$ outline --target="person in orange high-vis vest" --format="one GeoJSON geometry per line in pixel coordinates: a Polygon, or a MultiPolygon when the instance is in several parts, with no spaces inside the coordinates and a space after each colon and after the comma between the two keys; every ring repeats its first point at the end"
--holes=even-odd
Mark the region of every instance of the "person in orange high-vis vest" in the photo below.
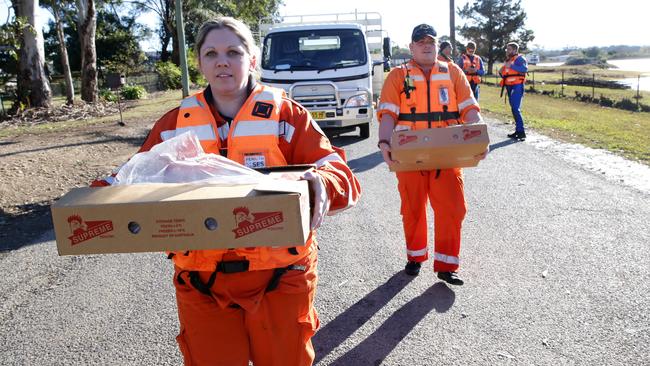
{"type": "Polygon", "coordinates": [[[444,41],[440,43],[438,57],[437,59],[442,62],[454,62],[453,59],[453,48],[450,42],[446,41],[444,41]]]}
{"type": "Polygon", "coordinates": [[[457,63],[461,68],[465,74],[470,84],[473,94],[477,101],[479,100],[479,93],[480,89],[479,85],[481,82],[481,77],[485,74],[483,61],[481,57],[475,54],[476,48],[476,43],[469,41],[466,46],[466,51],[461,55],[457,61],[457,63]]]}
{"type": "MultiPolygon", "coordinates": [[[[387,164],[400,164],[391,158],[390,137],[393,131],[446,127],[453,124],[481,122],[480,110],[462,70],[455,63],[444,63],[437,60],[437,42],[435,30],[426,23],[414,27],[410,48],[413,58],[408,64],[391,71],[384,83],[377,114],[380,124],[378,145],[387,164]]],[[[428,200],[434,211],[434,237],[433,269],[440,279],[454,285],[462,285],[463,281],[458,274],[461,237],[461,227],[466,211],[461,168],[436,170],[397,172],[398,188],[402,202],[401,209],[406,242],[407,262],[405,270],[408,275],[418,275],[423,262],[429,258],[426,206],[428,200]]],[[[485,157],[486,152],[479,157],[485,157]]]]}
{"type": "MultiPolygon", "coordinates": [[[[252,76],[258,61],[258,51],[250,30],[245,24],[232,18],[223,17],[203,24],[196,38],[196,48],[200,70],[210,84],[206,89],[183,100],[180,107],[170,111],[157,121],[139,151],[143,152],[166,140],[188,131],[194,131],[206,153],[220,154],[251,168],[313,163],[317,167],[300,176],[308,181],[313,205],[312,230],[306,244],[293,247],[271,247],[184,251],[167,253],[175,265],[174,281],[181,333],[176,337],[186,365],[218,365],[247,366],[251,360],[255,366],[290,365],[303,366],[312,365],[315,355],[310,339],[320,324],[313,304],[317,280],[317,253],[316,230],[325,216],[355,205],[361,192],[359,183],[342,157],[342,151],[332,146],[306,109],[286,97],[284,91],[258,84],[252,76]]],[[[94,186],[110,185],[112,177],[94,182],[94,186]]],[[[238,214],[248,215],[243,208],[238,214]]]]}

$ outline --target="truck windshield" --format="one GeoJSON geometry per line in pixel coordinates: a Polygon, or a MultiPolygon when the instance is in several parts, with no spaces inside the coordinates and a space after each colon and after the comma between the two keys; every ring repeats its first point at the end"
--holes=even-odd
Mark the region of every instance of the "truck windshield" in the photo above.
{"type": "Polygon", "coordinates": [[[263,47],[262,64],[262,69],[279,71],[302,70],[317,70],[336,69],[367,64],[367,53],[364,36],[360,30],[350,29],[321,29],[313,30],[271,33],[265,38],[263,47]]]}

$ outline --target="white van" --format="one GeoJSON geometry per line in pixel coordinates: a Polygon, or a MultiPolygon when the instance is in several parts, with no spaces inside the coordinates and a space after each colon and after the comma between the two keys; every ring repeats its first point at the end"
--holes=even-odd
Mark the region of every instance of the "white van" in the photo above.
{"type": "Polygon", "coordinates": [[[383,81],[383,67],[385,58],[382,54],[381,17],[376,13],[351,13],[355,15],[351,19],[349,14],[334,14],[299,16],[292,17],[294,21],[286,20],[282,23],[260,25],[262,44],[261,71],[261,83],[285,89],[290,97],[300,103],[309,110],[314,119],[324,129],[354,130],[358,125],[362,139],[370,136],[370,123],[374,117],[373,99],[378,90],[373,91],[373,75],[376,80],[374,84],[375,89],[380,88],[383,81]],[[379,42],[368,42],[369,37],[377,38],[379,35],[379,42]]]}

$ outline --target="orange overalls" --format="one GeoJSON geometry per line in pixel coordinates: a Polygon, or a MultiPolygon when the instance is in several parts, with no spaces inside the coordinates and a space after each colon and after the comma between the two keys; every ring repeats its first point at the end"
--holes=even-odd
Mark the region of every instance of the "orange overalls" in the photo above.
{"type": "MultiPolygon", "coordinates": [[[[466,211],[466,205],[464,197],[462,170],[458,168],[426,171],[397,172],[398,187],[402,203],[401,208],[407,251],[408,261],[423,262],[429,258],[428,247],[428,229],[426,207],[428,199],[434,211],[434,234],[435,238],[434,259],[434,272],[456,271],[458,267],[461,236],[461,227],[466,211]]],[[[412,61],[405,66],[393,70],[386,80],[382,91],[378,114],[380,120],[383,113],[388,113],[394,116],[396,123],[395,130],[435,128],[461,123],[463,115],[470,109],[478,109],[478,105],[471,92],[467,80],[457,65],[437,62],[432,69],[430,75],[424,75],[419,66],[412,61]]]]}
{"type": "MultiPolygon", "coordinates": [[[[310,339],[320,324],[313,303],[317,279],[317,246],[313,230],[305,246],[262,248],[243,248],[224,250],[203,250],[168,253],[175,265],[174,281],[181,330],[177,339],[186,365],[220,365],[247,366],[251,359],[256,366],[275,365],[312,365],[314,352],[310,339]]],[[[309,163],[316,164],[318,172],[325,184],[330,202],[330,211],[348,208],[356,203],[360,194],[360,186],[353,174],[303,107],[286,98],[281,90],[255,84],[245,103],[230,125],[205,101],[210,89],[183,100],[180,108],[169,112],[156,123],[140,150],[147,151],[156,144],[192,129],[198,136],[205,151],[209,153],[227,152],[227,157],[250,167],[257,167],[309,163]]]]}
{"type": "Polygon", "coordinates": [[[476,73],[470,73],[469,71],[470,67],[474,67],[476,70],[480,69],[481,62],[481,58],[477,55],[473,55],[471,59],[469,55],[464,52],[461,56],[463,63],[462,68],[470,83],[479,84],[481,81],[481,77],[476,73]]]}

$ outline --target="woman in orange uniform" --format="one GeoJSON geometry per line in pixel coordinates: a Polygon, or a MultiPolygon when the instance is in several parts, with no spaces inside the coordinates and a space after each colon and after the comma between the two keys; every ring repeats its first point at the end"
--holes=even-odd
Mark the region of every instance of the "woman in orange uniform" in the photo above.
{"type": "MultiPolygon", "coordinates": [[[[393,131],[444,127],[461,123],[473,123],[481,121],[478,104],[473,95],[466,77],[458,66],[452,62],[446,63],[438,60],[436,32],[430,25],[422,24],[414,27],[410,48],[413,58],[409,63],[391,71],[384,84],[377,113],[380,122],[378,146],[387,164],[400,164],[391,158],[390,138],[393,131]]],[[[439,278],[450,284],[462,286],[463,282],[458,273],[462,222],[466,212],[462,172],[460,168],[438,170],[397,172],[398,188],[402,202],[401,209],[406,243],[407,261],[405,273],[415,276],[419,274],[421,263],[428,259],[428,226],[426,214],[426,205],[428,200],[434,211],[434,224],[435,246],[433,256],[433,268],[439,278]]],[[[486,152],[480,156],[485,157],[486,152]]]]}
{"type": "MultiPolygon", "coordinates": [[[[189,130],[196,132],[206,153],[220,154],[253,168],[297,164],[315,164],[316,168],[301,176],[309,182],[314,205],[311,234],[305,246],[285,247],[243,248],[224,250],[204,250],[168,253],[175,266],[174,282],[181,330],[177,339],[186,365],[212,365],[247,366],[251,360],[256,366],[275,365],[312,365],[314,352],[310,339],[320,324],[313,303],[317,279],[317,246],[315,232],[326,214],[352,207],[360,197],[359,183],[347,165],[304,108],[286,97],[284,91],[257,84],[253,76],[258,64],[259,51],[247,26],[238,20],[224,17],[204,23],[197,36],[196,51],[201,72],[210,84],[206,89],[183,100],[180,107],[170,111],[157,121],[140,150],[147,151],[157,144],[189,130]]],[[[107,185],[111,181],[103,180],[94,185],[107,185]]]]}

